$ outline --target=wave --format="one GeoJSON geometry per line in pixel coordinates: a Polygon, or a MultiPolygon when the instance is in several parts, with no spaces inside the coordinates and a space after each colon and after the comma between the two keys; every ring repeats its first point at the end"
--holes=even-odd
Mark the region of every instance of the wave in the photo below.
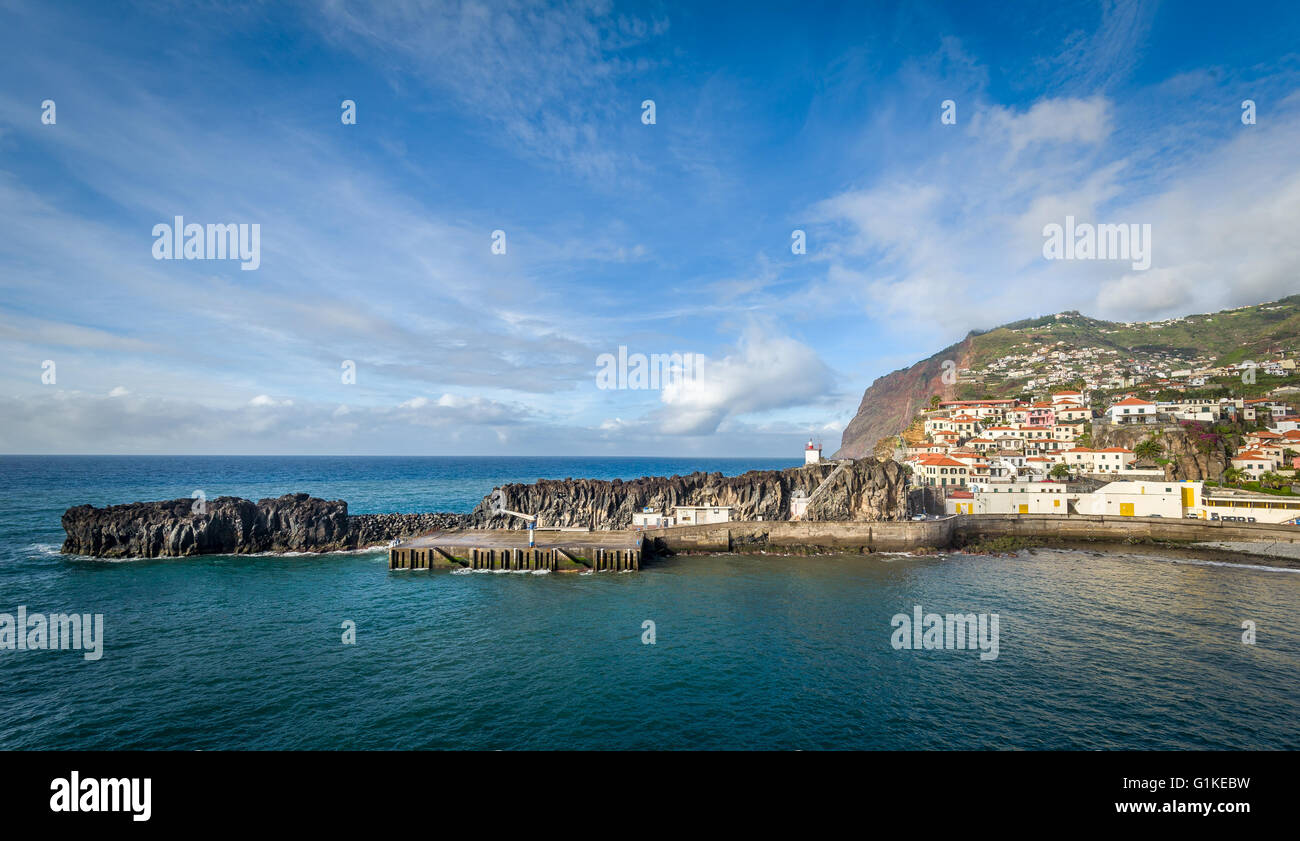
{"type": "Polygon", "coordinates": [[[1195,559],[1165,558],[1146,556],[1141,556],[1154,560],[1177,564],[1215,566],[1271,572],[1300,573],[1300,568],[1294,567],[1278,567],[1260,564],[1195,559]]]}

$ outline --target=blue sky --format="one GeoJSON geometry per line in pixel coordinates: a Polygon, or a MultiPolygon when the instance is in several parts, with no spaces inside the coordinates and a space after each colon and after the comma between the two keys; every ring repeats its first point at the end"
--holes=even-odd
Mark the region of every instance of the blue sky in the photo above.
{"type": "Polygon", "coordinates": [[[0,1],[0,452],[795,455],[810,434],[834,449],[867,384],[980,328],[1066,308],[1117,320],[1147,319],[1270,300],[1300,290],[1300,13],[1289,3],[1128,3],[571,4],[420,2],[50,4],[0,1]],[[1042,227],[1065,218],[1153,225],[1152,268],[1138,273],[1126,261],[1044,261],[1042,227]],[[191,222],[260,224],[261,267],[247,272],[231,260],[153,260],[153,226],[179,215],[191,222]],[[665,390],[597,389],[598,356],[623,346],[631,353],[698,353],[708,360],[696,382],[665,390]],[[807,254],[790,253],[793,230],[806,231],[807,254]],[[941,101],[956,102],[956,125],[941,124],[941,101]],[[356,102],[356,125],[341,123],[342,100],[356,102]],[[1257,123],[1242,124],[1242,100],[1256,102],[1257,123]],[[506,254],[491,253],[494,230],[506,232],[506,254]],[[56,102],[55,124],[41,122],[44,100],[56,102]],[[655,100],[656,123],[641,122],[645,99],[655,100]],[[342,383],[343,361],[356,363],[356,383],[342,383]],[[56,382],[41,382],[44,361],[56,362],[56,382]]]}

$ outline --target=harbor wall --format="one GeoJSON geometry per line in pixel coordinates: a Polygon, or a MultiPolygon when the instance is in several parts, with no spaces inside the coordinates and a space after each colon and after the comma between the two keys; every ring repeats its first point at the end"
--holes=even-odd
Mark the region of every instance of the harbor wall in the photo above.
{"type": "Polygon", "coordinates": [[[952,544],[955,520],[853,522],[806,522],[802,521],[740,522],[646,530],[644,534],[648,546],[652,544],[656,551],[688,552],[848,550],[885,551],[908,551],[925,546],[942,547],[952,544]]]}
{"type": "Polygon", "coordinates": [[[975,515],[952,518],[958,521],[956,533],[960,539],[969,540],[1006,536],[1066,540],[1161,540],[1199,542],[1220,541],[1276,542],[1300,543],[1300,527],[1282,525],[1152,517],[1131,517],[1091,515],[1009,514],[1005,515],[975,515]]]}
{"type": "Polygon", "coordinates": [[[872,522],[739,522],[645,530],[646,547],[669,553],[699,553],[765,551],[906,551],[953,548],[980,539],[1011,536],[1049,541],[1107,541],[1158,540],[1197,542],[1220,541],[1300,543],[1300,527],[1212,521],[1085,515],[1012,514],[951,516],[940,520],[872,522]]]}

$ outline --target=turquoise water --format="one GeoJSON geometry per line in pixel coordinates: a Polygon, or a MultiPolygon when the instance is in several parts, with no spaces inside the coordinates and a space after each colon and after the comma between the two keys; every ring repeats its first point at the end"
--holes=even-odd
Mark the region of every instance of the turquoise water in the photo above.
{"type": "Polygon", "coordinates": [[[104,613],[105,656],[89,663],[76,651],[0,651],[0,749],[549,748],[1300,748],[1300,574],[1129,554],[1044,550],[1012,557],[717,556],[664,559],[635,574],[561,575],[388,572],[382,554],[197,558],[109,563],[60,557],[58,516],[67,505],[229,493],[254,497],[298,490],[350,500],[354,511],[469,509],[495,482],[569,476],[616,476],[788,466],[791,462],[718,460],[9,458],[0,458],[0,610],[104,613]],[[899,651],[890,647],[891,617],[918,604],[933,612],[998,613],[999,657],[985,663],[972,651],[899,651]],[[1241,643],[1241,621],[1256,622],[1257,644],[1241,643]],[[356,645],[341,644],[343,621],[356,622],[356,645]],[[655,623],[655,645],[642,644],[644,621],[655,623]]]}

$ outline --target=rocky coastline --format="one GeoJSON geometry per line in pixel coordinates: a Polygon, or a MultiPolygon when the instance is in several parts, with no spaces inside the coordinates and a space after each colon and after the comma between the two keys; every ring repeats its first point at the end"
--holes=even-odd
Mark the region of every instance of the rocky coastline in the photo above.
{"type": "Polygon", "coordinates": [[[327,501],[299,493],[255,501],[234,497],[220,497],[200,502],[190,499],[134,503],[101,507],[82,505],[68,509],[61,518],[66,535],[61,552],[105,558],[156,557],[178,557],[208,554],[241,554],[344,551],[384,545],[392,539],[411,536],[434,529],[464,527],[465,516],[446,513],[349,515],[345,500],[327,501]]]}
{"type": "Polygon", "coordinates": [[[908,511],[906,473],[897,462],[867,458],[854,461],[828,462],[776,471],[754,471],[735,477],[699,472],[683,476],[645,477],[629,481],[577,479],[543,480],[530,484],[507,484],[486,495],[471,513],[349,514],[347,501],[325,500],[298,493],[256,501],[229,496],[201,501],[186,499],[96,507],[84,504],[66,510],[61,521],[67,536],[61,549],[64,553],[110,558],[342,551],[370,548],[437,529],[525,529],[526,523],[504,511],[536,514],[539,527],[616,530],[630,527],[634,513],[648,507],[667,511],[678,505],[732,506],[733,520],[789,520],[794,498],[809,497],[804,520],[814,521],[906,520],[908,511]]]}

